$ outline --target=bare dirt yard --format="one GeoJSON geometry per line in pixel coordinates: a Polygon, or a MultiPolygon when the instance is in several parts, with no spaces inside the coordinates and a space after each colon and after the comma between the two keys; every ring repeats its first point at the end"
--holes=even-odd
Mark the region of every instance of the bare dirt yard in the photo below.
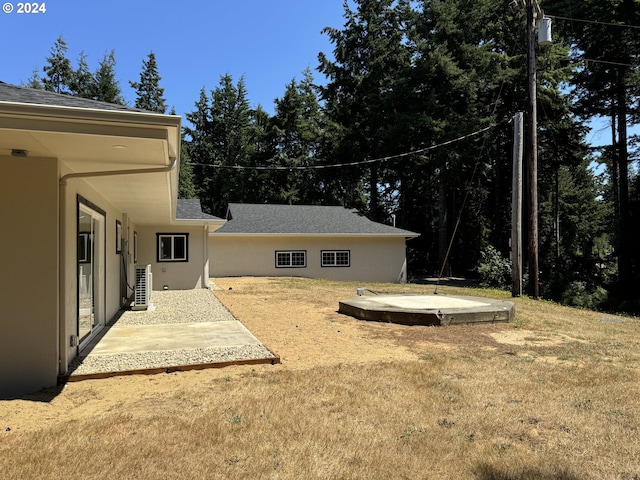
{"type": "MultiPolygon", "coordinates": [[[[362,321],[337,313],[338,302],[355,296],[357,284],[290,278],[218,278],[216,296],[263,344],[281,357],[281,365],[237,366],[218,369],[81,381],[0,403],[0,478],[126,478],[397,478],[560,479],[597,478],[640,479],[640,328],[639,320],[563,307],[526,298],[516,299],[516,320],[509,324],[438,327],[414,327],[362,321]]],[[[364,285],[381,293],[433,293],[432,285],[364,285]]],[[[506,292],[439,287],[439,293],[510,299],[506,292]]]]}

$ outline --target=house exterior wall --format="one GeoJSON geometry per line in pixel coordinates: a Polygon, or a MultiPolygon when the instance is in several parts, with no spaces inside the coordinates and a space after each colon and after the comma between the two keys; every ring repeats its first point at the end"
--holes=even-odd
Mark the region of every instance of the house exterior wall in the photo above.
{"type": "Polygon", "coordinates": [[[404,237],[348,237],[262,236],[231,236],[214,234],[209,236],[209,254],[211,273],[213,277],[238,276],[296,276],[346,281],[392,282],[406,282],[406,258],[405,241],[404,237]],[[302,250],[306,251],[307,264],[305,268],[276,268],[275,251],[302,250]],[[321,254],[322,250],[350,250],[350,267],[321,267],[321,254]]]}
{"type": "Polygon", "coordinates": [[[137,227],[138,247],[138,265],[151,265],[153,290],[163,290],[165,285],[172,290],[184,290],[200,288],[207,288],[209,284],[208,246],[207,242],[208,232],[206,228],[201,225],[195,226],[187,226],[173,225],[171,226],[141,226],[137,227]],[[188,234],[188,262],[158,262],[158,248],[157,237],[158,233],[169,234],[188,234]]]}
{"type": "Polygon", "coordinates": [[[0,177],[0,216],[3,234],[0,238],[0,248],[3,254],[0,270],[0,290],[2,298],[0,305],[0,399],[38,389],[45,385],[55,385],[58,371],[58,184],[58,161],[50,158],[20,158],[0,156],[3,173],[0,177]]]}
{"type": "MultiPolygon", "coordinates": [[[[72,359],[77,355],[78,347],[71,342],[71,336],[77,334],[78,296],[77,220],[79,196],[105,213],[105,234],[103,248],[103,271],[99,273],[104,279],[103,286],[99,294],[104,298],[104,319],[106,323],[115,316],[122,306],[121,283],[122,256],[116,252],[116,219],[121,222],[123,238],[128,238],[127,216],[115,207],[112,203],[93,188],[85,179],[71,179],[60,189],[62,214],[61,224],[64,231],[62,236],[65,246],[61,251],[60,258],[62,280],[60,285],[63,290],[61,305],[62,328],[60,338],[61,366],[60,373],[67,373],[67,368],[72,359]]],[[[130,275],[131,267],[127,266],[129,274],[128,283],[133,284],[130,275]]],[[[125,263],[130,265],[131,259],[125,254],[125,263]]],[[[131,294],[130,290],[124,294],[131,294]]]]}

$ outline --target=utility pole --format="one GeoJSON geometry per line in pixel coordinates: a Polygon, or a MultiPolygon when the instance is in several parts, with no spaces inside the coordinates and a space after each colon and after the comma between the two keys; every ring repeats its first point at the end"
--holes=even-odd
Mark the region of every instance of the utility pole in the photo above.
{"type": "Polygon", "coordinates": [[[538,234],[537,157],[537,83],[535,42],[536,38],[535,19],[543,16],[536,0],[525,0],[526,9],[527,31],[528,84],[527,125],[527,148],[526,148],[528,200],[528,235],[529,295],[535,299],[539,299],[538,234]]]}
{"type": "Polygon", "coordinates": [[[513,169],[512,180],[512,224],[511,247],[512,271],[512,297],[520,297],[522,293],[522,183],[523,131],[523,112],[517,112],[514,117],[513,169]]]}

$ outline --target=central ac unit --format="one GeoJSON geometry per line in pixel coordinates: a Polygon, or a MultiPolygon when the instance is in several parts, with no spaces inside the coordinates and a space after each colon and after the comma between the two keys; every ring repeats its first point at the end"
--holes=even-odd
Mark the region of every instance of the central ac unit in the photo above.
{"type": "Polygon", "coordinates": [[[147,310],[150,304],[152,288],[152,283],[151,264],[144,266],[140,266],[136,265],[135,270],[135,291],[134,304],[132,308],[134,310],[147,310]]]}

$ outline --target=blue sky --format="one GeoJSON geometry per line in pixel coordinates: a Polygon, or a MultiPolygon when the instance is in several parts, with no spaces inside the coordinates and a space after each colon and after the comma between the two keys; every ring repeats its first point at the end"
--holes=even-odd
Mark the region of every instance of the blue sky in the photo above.
{"type": "MultiPolygon", "coordinates": [[[[272,114],[274,99],[283,95],[286,84],[294,78],[301,79],[303,70],[310,66],[318,83],[324,82],[323,76],[316,70],[319,51],[331,55],[333,48],[327,35],[319,33],[326,26],[343,28],[343,0],[200,0],[188,2],[157,0],[52,0],[44,2],[46,13],[17,14],[18,2],[1,0],[4,9],[8,2],[14,10],[10,13],[0,13],[0,81],[19,85],[26,82],[36,67],[41,73],[45,60],[59,35],[63,36],[69,47],[67,54],[75,69],[79,54],[84,50],[91,70],[95,70],[105,53],[115,50],[117,76],[125,99],[132,105],[136,97],[128,81],[138,81],[143,61],[151,50],[155,53],[167,103],[180,115],[193,111],[202,86],[208,91],[218,86],[220,77],[229,72],[236,82],[244,75],[250,103],[254,107],[259,104],[272,114]]],[[[595,121],[586,142],[594,145],[610,143],[609,133],[601,121],[595,121]]]]}
{"type": "MultiPolygon", "coordinates": [[[[260,104],[269,112],[273,112],[273,100],[283,95],[286,84],[294,78],[301,79],[303,70],[310,67],[319,83],[324,77],[316,71],[318,52],[331,53],[333,48],[326,34],[319,33],[326,26],[341,28],[343,24],[343,0],[216,0],[187,2],[158,0],[51,0],[45,2],[46,13],[17,14],[18,1],[9,0],[14,12],[0,14],[0,81],[19,85],[28,80],[34,68],[42,69],[56,39],[62,34],[69,47],[67,55],[75,69],[80,51],[86,53],[90,69],[94,71],[103,55],[114,49],[116,57],[116,73],[124,96],[131,105],[135,100],[135,94],[128,81],[138,81],[143,61],[151,50],[155,53],[168,106],[174,106],[179,116],[191,112],[203,86],[209,91],[217,86],[221,75],[230,73],[236,82],[244,74],[250,103],[254,106],[260,104]]],[[[7,1],[0,0],[5,10],[7,1]]]]}

